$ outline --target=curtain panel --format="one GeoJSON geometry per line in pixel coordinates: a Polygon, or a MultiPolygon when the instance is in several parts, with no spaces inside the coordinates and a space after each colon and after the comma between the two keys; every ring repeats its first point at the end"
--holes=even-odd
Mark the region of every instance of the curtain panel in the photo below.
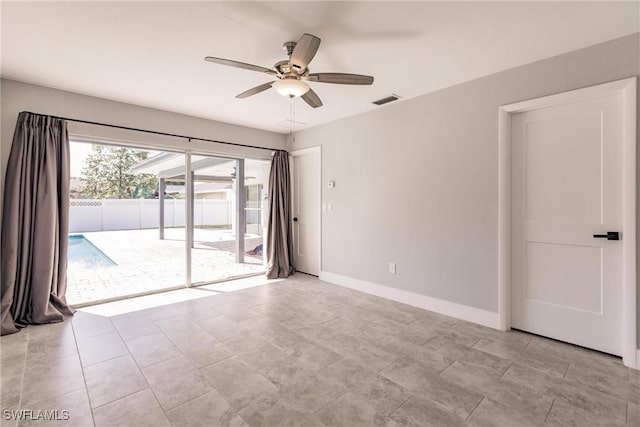
{"type": "Polygon", "coordinates": [[[279,150],[274,153],[271,164],[268,191],[268,211],[267,248],[267,274],[268,279],[285,278],[294,273],[291,216],[291,190],[289,160],[288,152],[279,150]]]}
{"type": "Polygon", "coordinates": [[[69,165],[69,142],[66,122],[52,117],[23,112],[19,116],[15,131],[6,173],[1,236],[2,245],[1,254],[1,335],[13,333],[30,324],[40,324],[58,322],[73,314],[65,299],[68,238],[69,165]]]}

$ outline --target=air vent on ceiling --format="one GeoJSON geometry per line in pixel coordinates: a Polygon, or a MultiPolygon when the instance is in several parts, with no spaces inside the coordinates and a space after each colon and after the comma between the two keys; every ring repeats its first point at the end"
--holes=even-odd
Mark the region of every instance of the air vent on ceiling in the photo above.
{"type": "Polygon", "coordinates": [[[380,99],[376,101],[373,101],[373,104],[380,105],[384,105],[384,104],[398,100],[400,97],[400,96],[393,94],[391,96],[380,99]]]}

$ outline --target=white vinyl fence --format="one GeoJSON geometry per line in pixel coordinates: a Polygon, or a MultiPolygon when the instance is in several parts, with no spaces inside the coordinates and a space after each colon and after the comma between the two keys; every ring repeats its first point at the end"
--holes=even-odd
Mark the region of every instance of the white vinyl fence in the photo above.
{"type": "MultiPolygon", "coordinates": [[[[73,199],[70,200],[69,227],[69,232],[82,232],[159,228],[159,199],[73,199]]],[[[194,202],[194,226],[213,225],[225,225],[232,224],[233,213],[231,200],[197,199],[194,202]]],[[[185,227],[185,199],[165,199],[165,227],[185,227]]]]}

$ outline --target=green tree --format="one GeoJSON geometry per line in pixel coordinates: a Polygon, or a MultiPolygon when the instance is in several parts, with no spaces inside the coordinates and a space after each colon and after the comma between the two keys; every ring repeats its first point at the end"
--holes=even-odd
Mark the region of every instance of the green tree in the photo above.
{"type": "Polygon", "coordinates": [[[83,184],[81,190],[82,196],[93,198],[151,198],[157,187],[157,177],[152,174],[137,174],[132,172],[132,166],[147,158],[148,152],[119,147],[113,147],[96,144],[92,146],[92,152],[87,156],[81,179],[83,184]]]}

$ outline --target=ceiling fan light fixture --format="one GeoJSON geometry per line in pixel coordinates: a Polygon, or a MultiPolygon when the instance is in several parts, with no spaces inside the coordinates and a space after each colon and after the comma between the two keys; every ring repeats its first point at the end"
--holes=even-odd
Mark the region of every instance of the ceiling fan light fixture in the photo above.
{"type": "Polygon", "coordinates": [[[283,78],[285,79],[278,80],[273,83],[272,86],[280,95],[287,97],[298,97],[303,95],[309,91],[310,87],[304,82],[300,80],[291,78],[283,78]]]}

